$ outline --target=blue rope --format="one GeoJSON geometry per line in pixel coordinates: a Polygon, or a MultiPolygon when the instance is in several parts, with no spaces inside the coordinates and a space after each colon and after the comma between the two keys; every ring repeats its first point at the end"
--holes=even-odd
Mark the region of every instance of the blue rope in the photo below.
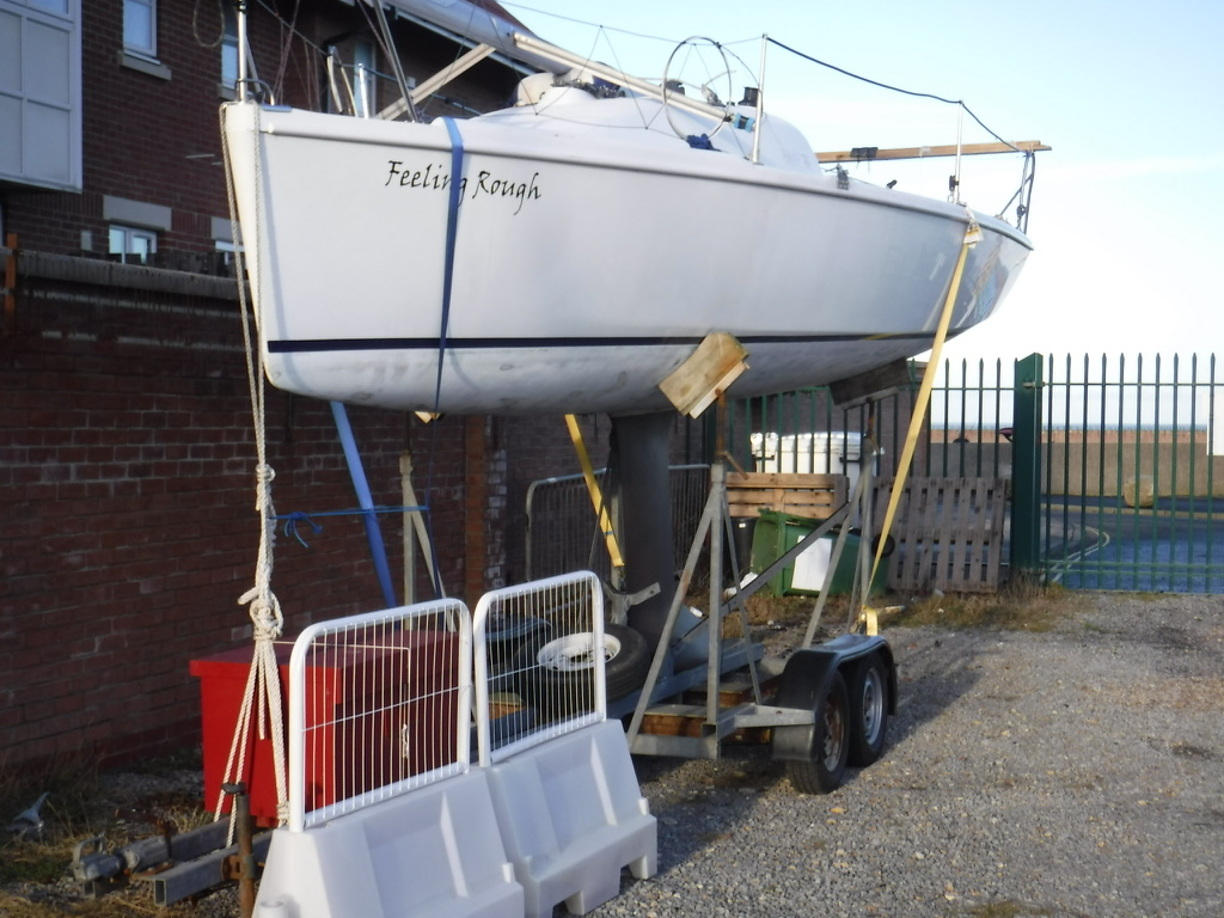
{"type": "Polygon", "coordinates": [[[312,520],[307,514],[300,512],[294,512],[287,515],[277,515],[278,520],[284,520],[283,532],[288,537],[293,537],[303,546],[309,548],[309,545],[296,529],[299,522],[304,522],[310,525],[315,536],[321,533],[323,527],[312,520]]]}
{"type": "Polygon", "coordinates": [[[298,525],[304,523],[310,526],[315,536],[323,531],[322,525],[314,521],[316,517],[331,517],[389,513],[419,512],[428,513],[429,508],[425,506],[376,506],[369,509],[353,509],[326,511],[318,511],[311,513],[296,511],[285,514],[279,514],[274,518],[284,522],[283,532],[286,537],[292,537],[305,547],[310,546],[297,530],[298,525]]]}

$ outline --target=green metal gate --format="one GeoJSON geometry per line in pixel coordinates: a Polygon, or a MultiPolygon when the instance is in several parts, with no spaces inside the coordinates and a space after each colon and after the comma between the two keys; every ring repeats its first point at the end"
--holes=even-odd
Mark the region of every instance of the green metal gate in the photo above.
{"type": "MultiPolygon", "coordinates": [[[[1078,588],[1163,592],[1214,593],[1224,591],[1224,408],[1224,393],[1214,357],[1058,358],[1033,356],[1017,363],[1017,378],[1030,380],[1038,411],[1037,437],[1030,441],[1017,426],[1015,445],[1017,471],[1021,453],[1040,470],[1039,506],[1027,511],[1017,492],[1013,512],[1013,540],[1022,522],[1038,517],[1041,572],[1047,579],[1078,588]]],[[[1017,406],[1025,400],[1017,383],[1017,406]]]]}

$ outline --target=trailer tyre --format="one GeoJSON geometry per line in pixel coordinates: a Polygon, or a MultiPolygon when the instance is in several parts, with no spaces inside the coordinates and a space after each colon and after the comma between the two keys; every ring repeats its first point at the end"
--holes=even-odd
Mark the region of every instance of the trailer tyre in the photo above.
{"type": "Polygon", "coordinates": [[[884,665],[878,654],[872,654],[856,662],[851,669],[848,687],[849,699],[850,737],[848,764],[855,767],[863,767],[873,764],[881,755],[885,744],[889,705],[887,676],[884,665]]]}
{"type": "Polygon", "coordinates": [[[802,793],[819,794],[829,793],[839,787],[843,780],[847,764],[850,728],[848,692],[845,681],[839,671],[831,674],[824,693],[815,706],[815,722],[812,732],[812,743],[809,760],[791,760],[787,762],[788,777],[796,790],[802,793]]]}

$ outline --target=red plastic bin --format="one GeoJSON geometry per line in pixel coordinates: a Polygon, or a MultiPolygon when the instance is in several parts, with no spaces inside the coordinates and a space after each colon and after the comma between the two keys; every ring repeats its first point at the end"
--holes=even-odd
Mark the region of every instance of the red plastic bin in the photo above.
{"type": "MultiPolygon", "coordinates": [[[[375,646],[355,645],[314,650],[306,668],[306,810],[310,811],[456,760],[458,638],[454,633],[431,630],[404,630],[380,639],[375,646]]],[[[200,679],[206,809],[215,809],[249,673],[253,649],[246,646],[190,662],[190,673],[200,679]]],[[[251,814],[259,826],[274,826],[277,822],[272,740],[254,735],[247,748],[243,778],[249,789],[251,814]]],[[[288,666],[293,644],[286,641],[275,644],[286,726],[288,722],[288,666]]],[[[230,812],[228,797],[221,805],[222,812],[230,812]]]]}

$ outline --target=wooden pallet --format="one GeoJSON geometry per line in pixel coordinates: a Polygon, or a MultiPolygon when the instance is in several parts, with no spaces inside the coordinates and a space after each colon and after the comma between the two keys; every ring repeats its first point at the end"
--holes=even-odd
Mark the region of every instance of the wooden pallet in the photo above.
{"type": "Polygon", "coordinates": [[[825,520],[848,500],[848,477],[840,475],[787,473],[749,473],[729,472],[726,478],[728,506],[732,518],[756,518],[761,510],[768,510],[814,520],[825,520]]]}
{"type": "MultiPolygon", "coordinates": [[[[925,593],[936,589],[948,592],[995,592],[999,586],[1005,516],[1005,480],[982,478],[925,478],[907,479],[891,531],[898,548],[890,558],[888,586],[895,590],[925,593]]],[[[882,524],[894,481],[890,478],[877,480],[874,505],[876,532],[882,524]]]]}

